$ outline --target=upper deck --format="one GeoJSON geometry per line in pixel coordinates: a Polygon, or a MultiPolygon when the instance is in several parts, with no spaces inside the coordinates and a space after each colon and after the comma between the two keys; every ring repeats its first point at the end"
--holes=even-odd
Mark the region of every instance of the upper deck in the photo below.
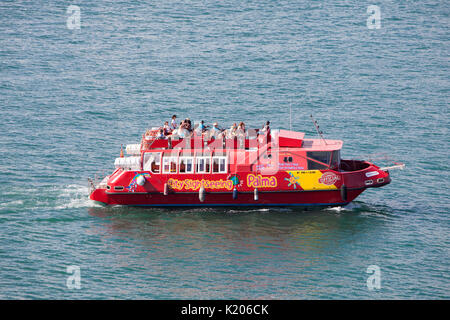
{"type": "Polygon", "coordinates": [[[192,135],[183,139],[174,139],[170,138],[160,139],[151,136],[142,138],[141,144],[127,145],[127,152],[132,157],[122,158],[117,158],[115,163],[116,167],[132,169],[146,168],[146,163],[154,161],[151,165],[158,166],[165,161],[194,161],[207,158],[213,163],[221,160],[227,168],[227,172],[239,171],[254,171],[264,167],[296,168],[300,170],[317,170],[331,168],[335,169],[339,167],[340,157],[340,150],[343,144],[341,140],[309,139],[304,139],[304,133],[284,130],[272,130],[269,134],[260,133],[256,130],[248,130],[245,135],[241,135],[230,139],[225,137],[214,139],[206,139],[205,135],[192,135]]]}
{"type": "Polygon", "coordinates": [[[172,138],[169,136],[163,139],[159,139],[154,136],[147,136],[143,135],[140,147],[141,152],[155,150],[165,150],[182,149],[197,150],[201,149],[208,150],[224,149],[229,150],[254,150],[263,148],[294,149],[308,151],[331,151],[340,150],[343,144],[342,140],[304,139],[305,133],[285,130],[271,130],[269,134],[264,133],[260,133],[258,129],[249,129],[242,135],[231,138],[224,137],[208,139],[203,135],[198,135],[194,133],[190,136],[185,138],[172,138]]]}

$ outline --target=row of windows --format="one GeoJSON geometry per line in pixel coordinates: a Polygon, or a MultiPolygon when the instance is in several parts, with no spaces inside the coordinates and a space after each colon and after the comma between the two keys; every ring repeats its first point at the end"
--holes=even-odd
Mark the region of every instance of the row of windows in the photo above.
{"type": "MultiPolygon", "coordinates": [[[[162,173],[167,174],[183,173],[188,174],[194,173],[194,167],[196,173],[212,173],[223,173],[227,173],[227,157],[221,156],[219,157],[196,157],[194,166],[194,157],[163,157],[162,169],[162,173]]],[[[148,170],[154,173],[160,173],[161,168],[160,157],[160,153],[146,153],[144,156],[144,164],[143,169],[148,170]]]]}
{"type": "MultiPolygon", "coordinates": [[[[227,173],[227,156],[213,156],[215,157],[204,156],[190,157],[182,156],[180,157],[163,157],[162,169],[162,173],[167,174],[183,173],[190,174],[194,173],[194,168],[196,173],[227,173]]],[[[338,150],[332,152],[328,151],[315,151],[307,152],[307,162],[309,170],[318,170],[327,169],[329,165],[331,169],[336,169],[339,167],[340,159],[340,152],[338,150]],[[320,161],[318,162],[312,160],[314,160],[320,161]]],[[[161,173],[161,162],[160,164],[161,153],[146,153],[144,156],[144,162],[143,169],[156,173],[161,173]]],[[[287,157],[283,157],[283,162],[293,162],[293,158],[291,156],[287,157]]]]}

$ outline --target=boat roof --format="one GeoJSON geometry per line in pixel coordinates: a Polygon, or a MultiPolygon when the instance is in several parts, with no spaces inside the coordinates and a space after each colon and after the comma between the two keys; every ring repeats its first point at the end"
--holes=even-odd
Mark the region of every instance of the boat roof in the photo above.
{"type": "Polygon", "coordinates": [[[339,150],[341,149],[343,145],[343,141],[342,140],[318,139],[304,139],[303,142],[301,149],[306,149],[306,151],[330,151],[339,150]]]}

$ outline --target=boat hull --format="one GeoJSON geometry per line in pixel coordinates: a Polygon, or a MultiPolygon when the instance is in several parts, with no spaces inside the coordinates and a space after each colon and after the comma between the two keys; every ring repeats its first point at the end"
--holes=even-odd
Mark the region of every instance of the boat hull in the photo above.
{"type": "Polygon", "coordinates": [[[186,192],[170,193],[166,195],[162,193],[113,193],[109,192],[105,189],[97,189],[92,193],[90,198],[95,201],[110,205],[146,206],[153,207],[226,207],[240,206],[251,207],[257,206],[270,207],[280,207],[297,206],[310,207],[319,206],[323,207],[338,206],[343,206],[354,200],[357,196],[363,192],[365,188],[347,190],[347,195],[345,200],[342,199],[342,194],[340,190],[313,191],[270,192],[259,192],[256,201],[254,193],[250,192],[240,192],[235,199],[232,192],[215,192],[205,193],[204,201],[200,201],[199,192],[186,192]]]}

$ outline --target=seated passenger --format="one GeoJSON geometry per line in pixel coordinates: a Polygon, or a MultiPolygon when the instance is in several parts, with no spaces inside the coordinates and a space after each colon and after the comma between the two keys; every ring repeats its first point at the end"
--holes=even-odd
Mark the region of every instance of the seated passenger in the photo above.
{"type": "Polygon", "coordinates": [[[227,130],[227,138],[229,139],[233,139],[235,136],[236,138],[237,124],[235,123],[230,127],[231,128],[227,130]]]}
{"type": "Polygon", "coordinates": [[[236,131],[236,136],[245,136],[245,131],[246,133],[245,126],[244,122],[240,122],[240,123],[236,131]]]}
{"type": "Polygon", "coordinates": [[[201,134],[205,132],[206,130],[206,128],[204,124],[204,123],[203,119],[199,124],[196,125],[195,130],[196,134],[200,135],[201,134]]]}
{"type": "Polygon", "coordinates": [[[164,130],[161,128],[159,131],[159,132],[156,138],[159,139],[165,139],[166,137],[164,133],[164,130]]]}
{"type": "Polygon", "coordinates": [[[220,138],[219,137],[219,135],[223,130],[220,129],[217,122],[216,121],[213,125],[213,126],[209,131],[209,139],[215,138],[214,139],[220,138]]]}
{"type": "Polygon", "coordinates": [[[164,132],[164,136],[165,134],[166,136],[170,134],[171,130],[169,125],[168,122],[169,121],[165,121],[163,128],[164,132]]]}

